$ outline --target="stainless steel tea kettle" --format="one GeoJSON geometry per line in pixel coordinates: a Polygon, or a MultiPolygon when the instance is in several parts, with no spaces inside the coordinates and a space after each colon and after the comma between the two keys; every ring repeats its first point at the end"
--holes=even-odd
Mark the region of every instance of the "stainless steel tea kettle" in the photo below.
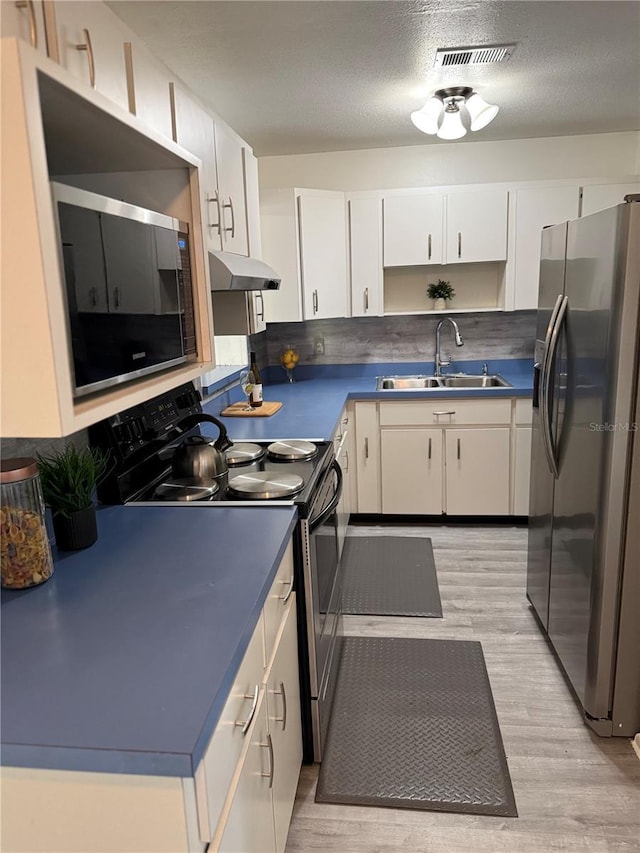
{"type": "Polygon", "coordinates": [[[227,474],[228,468],[225,451],[234,444],[229,438],[224,424],[213,416],[203,413],[196,413],[186,417],[177,424],[177,428],[184,432],[201,423],[213,422],[219,429],[219,436],[215,442],[201,435],[187,437],[176,449],[172,458],[172,473],[175,478],[185,478],[202,480],[211,479],[218,479],[227,474]]]}

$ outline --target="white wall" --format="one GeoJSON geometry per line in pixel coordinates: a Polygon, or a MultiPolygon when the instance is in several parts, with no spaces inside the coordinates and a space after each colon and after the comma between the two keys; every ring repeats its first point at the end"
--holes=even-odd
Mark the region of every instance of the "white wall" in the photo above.
{"type": "Polygon", "coordinates": [[[435,143],[405,147],[266,157],[259,158],[260,188],[309,187],[323,189],[358,190],[446,185],[492,182],[576,178],[626,178],[640,171],[640,132],[620,132],[615,133],[481,142],[435,143]]]}

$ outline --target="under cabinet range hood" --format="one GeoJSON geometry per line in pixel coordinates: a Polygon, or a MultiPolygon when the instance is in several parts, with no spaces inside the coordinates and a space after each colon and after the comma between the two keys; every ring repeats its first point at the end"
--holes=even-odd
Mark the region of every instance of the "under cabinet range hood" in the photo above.
{"type": "Polygon", "coordinates": [[[280,287],[281,279],[268,264],[256,259],[224,251],[212,251],[208,252],[209,262],[211,291],[240,290],[275,290],[280,287]]]}

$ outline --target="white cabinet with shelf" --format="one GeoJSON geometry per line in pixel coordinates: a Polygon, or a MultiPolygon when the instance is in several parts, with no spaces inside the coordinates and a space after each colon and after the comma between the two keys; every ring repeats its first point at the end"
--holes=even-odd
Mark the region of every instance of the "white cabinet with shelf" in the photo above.
{"type": "Polygon", "coordinates": [[[572,219],[578,216],[580,193],[578,185],[520,189],[515,192],[513,210],[515,223],[513,229],[513,246],[510,245],[510,263],[513,263],[513,274],[515,282],[514,295],[514,309],[519,310],[537,308],[538,298],[541,234],[544,227],[572,219]]]}
{"type": "Polygon", "coordinates": [[[485,191],[451,192],[446,195],[446,237],[445,260],[447,264],[506,260],[507,254],[507,222],[508,194],[506,190],[487,190],[485,191]]]}
{"type": "Polygon", "coordinates": [[[45,24],[42,0],[3,0],[0,4],[0,34],[1,38],[10,37],[16,37],[27,43],[42,53],[46,55],[47,51],[45,24]]]}
{"type": "Polygon", "coordinates": [[[383,261],[385,267],[426,265],[443,263],[444,206],[442,194],[425,194],[389,194],[384,196],[384,240],[383,261]]]}
{"type": "Polygon", "coordinates": [[[585,185],[582,189],[582,197],[581,216],[585,216],[598,211],[612,207],[623,202],[626,194],[640,193],[640,182],[629,182],[627,183],[616,183],[597,185],[585,185]]]}
{"type": "Polygon", "coordinates": [[[383,314],[382,214],[381,200],[375,196],[370,198],[352,198],[348,200],[350,282],[351,302],[351,316],[374,316],[383,314]]]}
{"type": "Polygon", "coordinates": [[[21,224],[18,235],[3,232],[2,389],[2,435],[28,437],[63,437],[196,377],[212,366],[211,305],[200,239],[200,202],[196,160],[168,139],[162,146],[156,136],[148,137],[135,119],[97,95],[63,69],[16,39],[4,39],[1,59],[4,93],[2,101],[2,146],[3,202],[21,224]],[[102,193],[122,197],[128,194],[117,191],[122,172],[148,189],[148,207],[189,222],[198,361],[82,399],[74,400],[69,352],[70,344],[66,318],[66,292],[55,212],[50,192],[51,174],[101,179],[102,193]],[[164,172],[178,189],[168,202],[161,186],[154,192],[152,188],[164,172]]]}
{"type": "Polygon", "coordinates": [[[265,292],[265,309],[269,322],[285,322],[346,316],[348,304],[347,291],[346,212],[343,192],[302,189],[283,189],[262,192],[260,200],[263,252],[263,259],[279,273],[282,279],[280,290],[265,292]]]}
{"type": "Polygon", "coordinates": [[[73,2],[69,0],[57,0],[54,4],[56,27],[58,60],[74,77],[103,94],[126,111],[129,106],[124,44],[130,38],[130,31],[115,14],[102,2],[73,2]]]}

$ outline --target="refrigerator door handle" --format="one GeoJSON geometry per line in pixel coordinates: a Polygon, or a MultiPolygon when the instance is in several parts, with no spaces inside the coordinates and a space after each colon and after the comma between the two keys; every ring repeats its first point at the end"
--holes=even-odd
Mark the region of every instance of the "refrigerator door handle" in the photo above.
{"type": "Polygon", "coordinates": [[[561,304],[557,313],[546,357],[546,370],[543,383],[543,395],[545,403],[543,414],[543,421],[546,426],[545,445],[550,468],[556,479],[559,475],[559,467],[557,454],[553,444],[551,432],[551,412],[549,406],[549,398],[552,374],[552,365],[556,352],[561,328],[565,318],[568,306],[568,296],[561,297],[561,304]]]}
{"type": "Polygon", "coordinates": [[[550,367],[549,353],[553,332],[556,326],[557,317],[563,301],[563,295],[559,294],[551,314],[546,333],[543,354],[540,371],[540,395],[539,399],[540,419],[543,442],[547,459],[549,470],[557,476],[556,471],[550,432],[550,413],[548,403],[548,395],[549,383],[547,379],[547,374],[550,367]]]}

